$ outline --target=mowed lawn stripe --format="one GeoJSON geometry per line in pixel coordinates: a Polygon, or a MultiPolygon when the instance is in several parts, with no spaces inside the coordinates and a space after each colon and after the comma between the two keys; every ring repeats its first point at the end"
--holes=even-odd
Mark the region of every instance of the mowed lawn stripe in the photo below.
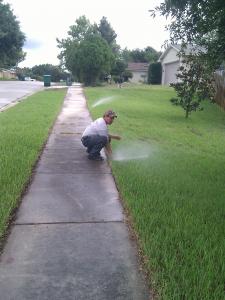
{"type": "MultiPolygon", "coordinates": [[[[224,153],[225,145],[225,113],[217,105],[204,102],[204,111],[194,113],[186,120],[182,108],[171,105],[169,99],[175,94],[172,89],[159,86],[127,85],[121,89],[114,87],[85,88],[85,91],[93,118],[99,117],[107,108],[113,108],[118,114],[118,118],[110,128],[110,132],[120,134],[123,138],[120,142],[129,149],[133,142],[144,146],[148,145],[152,151],[147,159],[137,160],[111,161],[112,167],[125,206],[129,213],[140,242],[149,276],[149,283],[161,299],[225,299],[224,289],[225,277],[225,204],[224,198],[225,192],[225,157],[224,153]],[[102,98],[114,96],[112,103],[92,107],[93,103],[102,98]]],[[[119,141],[113,143],[114,152],[120,147],[119,141]]]]}
{"type": "Polygon", "coordinates": [[[62,89],[58,90],[45,90],[34,94],[15,106],[5,111],[0,114],[0,191],[0,237],[4,234],[6,228],[11,214],[16,207],[23,191],[31,176],[33,167],[35,164],[42,149],[43,145],[46,141],[50,130],[56,117],[59,112],[66,93],[66,89],[62,89]]]}

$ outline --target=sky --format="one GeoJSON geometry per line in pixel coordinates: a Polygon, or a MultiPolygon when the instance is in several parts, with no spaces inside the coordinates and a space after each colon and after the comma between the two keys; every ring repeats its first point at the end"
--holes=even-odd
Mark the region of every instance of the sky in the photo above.
{"type": "Polygon", "coordinates": [[[111,1],[101,0],[65,0],[61,1],[51,0],[5,0],[4,3],[9,3],[12,10],[17,19],[20,23],[20,29],[26,36],[26,42],[23,50],[27,53],[25,61],[19,64],[20,67],[32,67],[35,65],[48,64],[58,65],[60,61],[56,58],[60,51],[57,47],[56,38],[62,39],[68,37],[67,33],[70,26],[75,24],[76,19],[83,15],[87,17],[92,24],[95,23],[99,24],[102,17],[105,16],[117,35],[116,42],[120,45],[123,50],[126,46],[130,50],[138,48],[143,49],[150,46],[159,52],[163,50],[162,46],[169,36],[169,33],[165,30],[166,18],[158,16],[153,19],[149,10],[160,4],[161,0],[145,0],[131,1],[115,0],[111,1]]]}

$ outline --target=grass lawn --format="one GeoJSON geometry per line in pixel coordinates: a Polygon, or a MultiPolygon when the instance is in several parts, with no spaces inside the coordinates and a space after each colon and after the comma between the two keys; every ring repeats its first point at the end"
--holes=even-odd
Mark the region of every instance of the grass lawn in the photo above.
{"type": "Polygon", "coordinates": [[[133,145],[139,145],[139,149],[149,149],[148,158],[137,160],[111,161],[112,167],[125,206],[129,213],[140,242],[146,262],[146,268],[149,273],[149,281],[151,286],[160,299],[216,299],[225,299],[225,183],[225,114],[218,106],[205,102],[203,111],[190,114],[190,118],[185,119],[183,110],[179,107],[174,106],[168,101],[174,94],[173,89],[156,86],[128,86],[121,89],[116,87],[92,88],[86,88],[85,92],[90,110],[94,119],[101,115],[108,108],[114,108],[118,114],[118,118],[110,129],[111,133],[120,134],[123,139],[113,143],[114,152],[122,145],[129,152],[133,145]],[[112,96],[113,102],[92,107],[97,100],[112,96]]]}
{"type": "Polygon", "coordinates": [[[36,93],[15,106],[1,113],[0,114],[0,187],[1,191],[0,196],[0,238],[4,233],[6,228],[11,214],[18,204],[18,202],[32,173],[32,169],[36,162],[44,144],[47,139],[50,129],[59,111],[67,89],[62,89],[60,90],[47,90],[36,93]]]}

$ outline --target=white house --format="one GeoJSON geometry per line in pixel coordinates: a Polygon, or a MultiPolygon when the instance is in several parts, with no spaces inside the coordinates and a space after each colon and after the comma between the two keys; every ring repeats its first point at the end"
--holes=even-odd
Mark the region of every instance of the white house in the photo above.
{"type": "Polygon", "coordinates": [[[3,79],[7,80],[10,79],[17,79],[17,76],[15,71],[13,70],[9,70],[0,68],[0,78],[3,79]]]}
{"type": "MultiPolygon", "coordinates": [[[[178,80],[176,76],[178,72],[178,68],[181,66],[182,62],[182,57],[181,59],[178,55],[181,49],[181,45],[177,44],[173,45],[170,45],[162,54],[159,59],[159,63],[160,61],[162,65],[162,85],[168,85],[171,83],[176,83],[178,80]]],[[[203,48],[189,44],[185,50],[185,54],[196,53],[204,52],[205,50],[203,48]]]]}
{"type": "Polygon", "coordinates": [[[170,45],[162,54],[159,59],[162,65],[162,85],[168,85],[171,83],[176,83],[177,81],[176,74],[178,69],[180,65],[180,59],[178,56],[178,54],[180,50],[180,45],[170,45]]]}
{"type": "Polygon", "coordinates": [[[133,83],[145,83],[147,82],[148,74],[148,70],[149,64],[147,63],[135,63],[131,62],[133,63],[128,63],[128,66],[126,70],[130,71],[133,75],[133,76],[129,81],[133,83]]]}

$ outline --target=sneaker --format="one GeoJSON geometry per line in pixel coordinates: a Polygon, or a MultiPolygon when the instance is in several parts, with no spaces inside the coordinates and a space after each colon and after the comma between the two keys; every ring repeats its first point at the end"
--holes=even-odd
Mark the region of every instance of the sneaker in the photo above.
{"type": "Polygon", "coordinates": [[[88,159],[96,161],[103,161],[104,160],[102,156],[98,155],[100,156],[93,156],[89,155],[88,158],[88,159]]]}

